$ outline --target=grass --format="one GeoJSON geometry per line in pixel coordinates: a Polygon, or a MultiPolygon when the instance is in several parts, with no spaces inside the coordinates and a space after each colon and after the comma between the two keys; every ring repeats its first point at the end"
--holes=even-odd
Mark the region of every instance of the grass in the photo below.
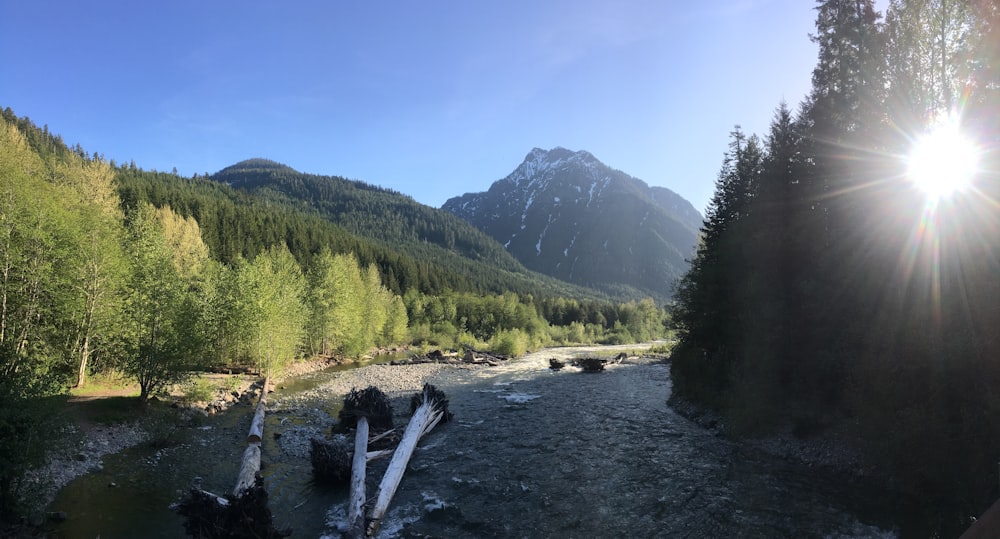
{"type": "Polygon", "coordinates": [[[73,397],[117,396],[124,397],[137,397],[140,393],[139,385],[133,381],[117,373],[110,373],[91,376],[84,387],[70,389],[69,394],[73,397]]]}

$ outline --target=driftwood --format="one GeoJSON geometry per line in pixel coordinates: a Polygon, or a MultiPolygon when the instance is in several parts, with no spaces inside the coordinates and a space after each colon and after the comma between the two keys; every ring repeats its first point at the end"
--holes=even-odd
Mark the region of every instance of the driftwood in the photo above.
{"type": "Polygon", "coordinates": [[[392,409],[388,397],[376,387],[370,386],[364,390],[358,391],[353,389],[345,398],[343,408],[339,415],[342,424],[352,421],[356,424],[354,451],[351,469],[351,484],[348,521],[349,525],[348,536],[361,538],[364,534],[365,524],[364,506],[366,502],[366,487],[367,457],[369,442],[369,421],[373,429],[386,430],[392,428],[392,409]]]}
{"type": "Polygon", "coordinates": [[[265,401],[266,392],[262,392],[261,397],[255,410],[255,412],[251,422],[251,426],[248,434],[247,443],[260,443],[262,439],[263,435],[264,419],[266,406],[265,401]]]}
{"type": "Polygon", "coordinates": [[[360,418],[367,418],[371,430],[383,431],[392,429],[393,424],[391,404],[385,394],[376,387],[370,386],[363,390],[352,389],[350,393],[344,397],[344,405],[338,416],[342,427],[353,427],[360,418]]]}
{"type": "Polygon", "coordinates": [[[441,419],[448,420],[452,417],[447,408],[447,400],[442,393],[429,384],[425,384],[422,393],[415,395],[411,401],[411,407],[415,405],[412,416],[380,482],[377,496],[368,518],[367,536],[372,536],[376,534],[393,496],[398,488],[407,465],[421,437],[431,430],[441,419]]]}
{"type": "Polygon", "coordinates": [[[263,430],[267,391],[269,386],[270,379],[266,378],[264,382],[259,400],[251,424],[247,439],[248,445],[243,455],[241,467],[233,492],[233,496],[239,497],[243,491],[253,485],[256,476],[260,469],[261,441],[263,434],[263,430]]]}
{"type": "Polygon", "coordinates": [[[271,539],[289,536],[292,532],[275,529],[272,515],[267,505],[268,497],[259,474],[264,413],[269,379],[265,380],[247,439],[248,445],[242,457],[241,467],[236,484],[231,494],[224,497],[196,488],[192,489],[186,497],[172,507],[185,518],[184,527],[188,534],[196,538],[213,539],[232,538],[237,539],[264,538],[271,539]]]}
{"type": "Polygon", "coordinates": [[[434,350],[425,355],[415,355],[406,359],[390,361],[390,365],[408,365],[430,363],[463,364],[469,364],[491,366],[497,366],[510,357],[496,355],[472,349],[467,349],[464,353],[460,355],[456,352],[443,352],[440,350],[434,350]]]}
{"type": "Polygon", "coordinates": [[[366,471],[367,467],[368,425],[367,417],[360,417],[357,421],[357,426],[352,466],[348,521],[349,525],[348,537],[359,538],[363,536],[365,525],[364,505],[366,501],[366,471]]]}
{"type": "Polygon", "coordinates": [[[254,484],[258,473],[260,469],[261,451],[259,441],[248,445],[243,455],[241,466],[237,480],[232,492],[233,497],[239,497],[241,493],[254,484]]]}

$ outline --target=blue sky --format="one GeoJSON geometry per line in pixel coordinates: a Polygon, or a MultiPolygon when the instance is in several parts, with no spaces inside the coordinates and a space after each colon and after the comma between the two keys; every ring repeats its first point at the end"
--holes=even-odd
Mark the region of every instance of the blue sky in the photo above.
{"type": "Polygon", "coordinates": [[[93,152],[146,168],[186,174],[212,172],[249,157],[267,157],[306,172],[347,177],[398,190],[427,205],[440,206],[449,197],[483,190],[512,171],[533,147],[587,150],[605,163],[652,184],[672,188],[702,211],[709,200],[730,130],[738,123],[748,132],[765,133],[777,104],[784,99],[795,109],[808,91],[817,50],[807,36],[813,30],[815,2],[807,0],[737,0],[729,1],[617,0],[357,2],[344,0],[135,2],[125,1],[72,2],[0,0],[0,103],[93,152]]]}

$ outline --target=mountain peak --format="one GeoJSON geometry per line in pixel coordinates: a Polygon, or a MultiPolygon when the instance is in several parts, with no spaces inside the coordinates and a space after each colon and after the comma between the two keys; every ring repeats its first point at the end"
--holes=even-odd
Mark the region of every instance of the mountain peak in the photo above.
{"type": "Polygon", "coordinates": [[[556,147],[550,150],[533,148],[512,173],[494,183],[486,193],[471,193],[448,200],[442,208],[468,221],[500,243],[527,267],[567,281],[612,291],[624,286],[640,294],[665,299],[671,295],[673,282],[686,268],[686,260],[693,253],[701,217],[689,202],[666,188],[652,187],[638,179],[604,164],[588,152],[556,147]]]}
{"type": "Polygon", "coordinates": [[[533,148],[525,158],[525,161],[556,161],[574,159],[592,160],[597,161],[595,157],[586,150],[574,151],[558,146],[549,150],[545,150],[537,147],[533,148]]]}
{"type": "Polygon", "coordinates": [[[269,159],[261,158],[251,158],[239,162],[222,169],[215,174],[222,174],[236,172],[242,172],[254,170],[257,171],[282,171],[298,173],[296,170],[289,166],[269,159]]]}

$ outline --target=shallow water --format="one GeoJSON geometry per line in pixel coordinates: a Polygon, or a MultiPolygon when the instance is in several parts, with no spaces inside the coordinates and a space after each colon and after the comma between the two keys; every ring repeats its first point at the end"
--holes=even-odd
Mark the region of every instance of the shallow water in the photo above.
{"type": "MultiPolygon", "coordinates": [[[[537,353],[499,367],[441,372],[431,381],[448,394],[455,421],[438,426],[422,443],[412,459],[379,536],[392,537],[891,537],[887,522],[863,522],[850,512],[858,500],[835,481],[784,463],[741,454],[735,446],[674,413],[665,403],[670,391],[669,367],[661,364],[616,365],[601,373],[583,373],[576,369],[548,370],[548,357],[569,357],[573,349],[537,353]]],[[[104,471],[79,478],[62,491],[51,509],[66,511],[71,519],[56,529],[58,537],[183,537],[180,518],[167,509],[199,476],[204,489],[222,494],[232,487],[243,447],[239,442],[249,424],[249,406],[241,406],[181,433],[175,446],[159,451],[140,447],[104,459],[104,471]]],[[[308,456],[294,439],[327,433],[342,395],[318,396],[311,390],[339,373],[316,374],[272,394],[265,434],[263,473],[278,527],[292,527],[295,537],[339,536],[348,494],[347,489],[314,486],[308,456]]],[[[382,461],[369,466],[369,493],[373,493],[386,463],[382,461]]]]}

